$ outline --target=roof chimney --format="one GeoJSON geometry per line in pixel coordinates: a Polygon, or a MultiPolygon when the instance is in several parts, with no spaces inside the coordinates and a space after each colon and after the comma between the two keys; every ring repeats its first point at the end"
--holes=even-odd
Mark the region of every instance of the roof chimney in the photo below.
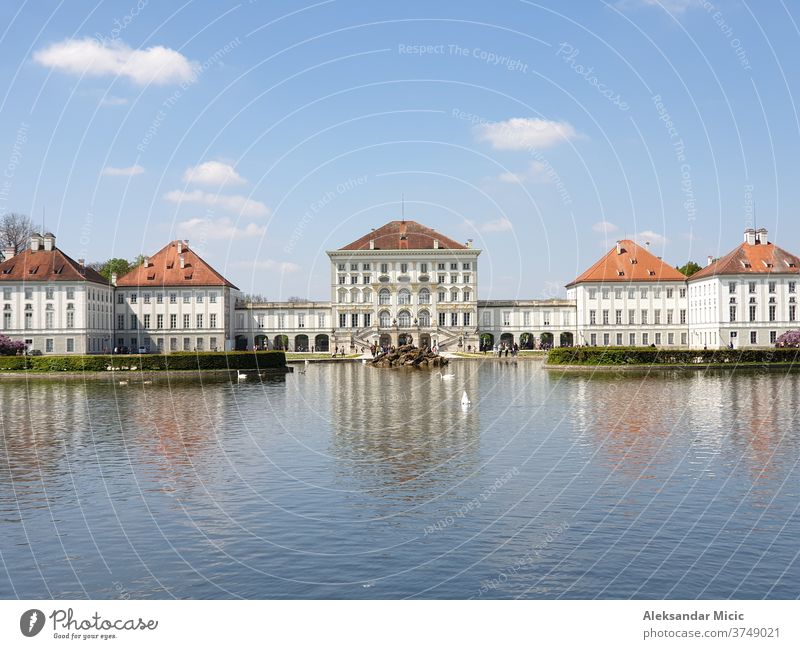
{"type": "Polygon", "coordinates": [[[370,250],[374,250],[375,246],[375,242],[373,238],[369,242],[369,248],[370,250]]]}
{"type": "Polygon", "coordinates": [[[768,244],[768,232],[766,228],[759,228],[756,232],[756,244],[768,244]]]}
{"type": "Polygon", "coordinates": [[[81,267],[84,267],[85,265],[85,260],[84,258],[80,258],[79,257],[78,262],[81,267]]]}
{"type": "Polygon", "coordinates": [[[182,253],[179,257],[179,261],[180,267],[181,269],[185,268],[185,257],[182,253]]]}
{"type": "Polygon", "coordinates": [[[619,239],[616,243],[616,253],[617,255],[621,255],[623,251],[622,244],[622,243],[619,239]]]}
{"type": "Polygon", "coordinates": [[[753,228],[749,228],[744,231],[744,242],[750,245],[755,245],[756,241],[756,233],[753,228]]]}
{"type": "Polygon", "coordinates": [[[30,241],[30,247],[31,251],[38,251],[40,248],[42,243],[42,239],[41,235],[37,233],[32,233],[30,241]]]}
{"type": "Polygon", "coordinates": [[[472,248],[473,240],[474,239],[468,239],[466,242],[466,247],[468,248],[472,248]]]}
{"type": "Polygon", "coordinates": [[[148,256],[144,256],[146,257],[143,257],[143,266],[146,267],[144,268],[149,267],[150,263],[149,257],[148,256]]]}
{"type": "Polygon", "coordinates": [[[43,247],[45,251],[52,251],[55,247],[55,235],[49,232],[44,235],[42,240],[43,242],[43,247]]]}
{"type": "Polygon", "coordinates": [[[707,260],[707,266],[709,266],[713,264],[714,262],[714,258],[712,255],[708,255],[707,260]]]}
{"type": "Polygon", "coordinates": [[[434,239],[433,242],[433,247],[434,249],[438,249],[439,247],[439,243],[438,239],[434,239]]]}
{"type": "Polygon", "coordinates": [[[14,257],[16,253],[16,249],[12,246],[10,247],[4,248],[2,252],[4,259],[4,260],[8,260],[14,257]]]}
{"type": "Polygon", "coordinates": [[[111,284],[115,286],[116,286],[118,276],[116,272],[112,272],[111,277],[111,284]]]}
{"type": "Polygon", "coordinates": [[[181,254],[183,251],[183,242],[179,240],[178,242],[177,240],[177,250],[178,254],[181,254]]]}

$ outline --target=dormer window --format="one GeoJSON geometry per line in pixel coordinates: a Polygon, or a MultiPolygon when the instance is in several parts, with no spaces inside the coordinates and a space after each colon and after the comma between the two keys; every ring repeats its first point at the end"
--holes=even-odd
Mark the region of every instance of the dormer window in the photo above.
{"type": "Polygon", "coordinates": [[[742,262],[743,266],[745,269],[749,269],[751,268],[751,264],[748,262],[742,262]]]}
{"type": "Polygon", "coordinates": [[[31,274],[32,275],[37,273],[39,268],[39,266],[32,267],[34,268],[29,269],[29,274],[31,274]]]}
{"type": "Polygon", "coordinates": [[[634,265],[638,263],[637,260],[638,259],[632,258],[631,257],[630,262],[633,266],[634,265]]]}
{"type": "Polygon", "coordinates": [[[657,273],[653,270],[649,270],[648,272],[649,276],[655,276],[656,274],[657,273]]]}
{"type": "Polygon", "coordinates": [[[618,276],[620,277],[624,277],[625,274],[623,270],[619,270],[618,272],[618,276]]]}

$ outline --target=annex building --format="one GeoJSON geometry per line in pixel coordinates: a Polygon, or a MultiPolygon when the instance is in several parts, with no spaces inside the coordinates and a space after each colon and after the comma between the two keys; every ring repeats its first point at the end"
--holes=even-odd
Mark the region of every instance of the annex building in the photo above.
{"type": "Polygon", "coordinates": [[[524,349],[574,345],[682,348],[772,346],[780,334],[797,327],[797,287],[800,259],[769,242],[766,229],[746,229],[743,243],[720,259],[709,258],[705,267],[689,279],[645,247],[624,239],[567,286],[567,299],[478,300],[480,250],[411,220],[394,220],[337,249],[326,251],[330,261],[330,301],[253,303],[182,240],[172,241],[123,276],[108,280],[57,248],[54,234],[34,234],[26,251],[7,250],[0,265],[3,316],[1,333],[45,354],[101,353],[123,348],[153,352],[245,350],[253,347],[299,351],[361,350],[372,345],[400,345],[407,342],[455,351],[515,343],[524,349]]]}

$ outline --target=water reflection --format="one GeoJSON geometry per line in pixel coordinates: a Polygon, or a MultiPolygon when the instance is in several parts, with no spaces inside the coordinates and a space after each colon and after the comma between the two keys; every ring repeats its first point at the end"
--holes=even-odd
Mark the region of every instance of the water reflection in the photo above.
{"type": "Polygon", "coordinates": [[[372,368],[368,366],[340,367],[331,368],[330,417],[332,428],[331,453],[341,461],[340,469],[348,480],[357,477],[363,490],[379,497],[388,492],[396,492],[409,499],[426,498],[447,488],[474,470],[480,438],[479,379],[474,369],[464,365],[448,370],[457,376],[452,380],[442,380],[438,372],[426,370],[372,368]],[[474,405],[464,410],[460,404],[463,392],[467,393],[474,405]]]}

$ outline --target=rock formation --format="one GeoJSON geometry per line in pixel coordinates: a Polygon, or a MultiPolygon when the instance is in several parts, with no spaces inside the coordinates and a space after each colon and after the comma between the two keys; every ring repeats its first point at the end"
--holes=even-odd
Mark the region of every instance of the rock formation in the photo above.
{"type": "Polygon", "coordinates": [[[379,354],[370,362],[373,366],[380,367],[399,367],[440,368],[448,364],[448,359],[438,355],[426,348],[419,348],[413,345],[403,345],[389,352],[379,354]]]}

